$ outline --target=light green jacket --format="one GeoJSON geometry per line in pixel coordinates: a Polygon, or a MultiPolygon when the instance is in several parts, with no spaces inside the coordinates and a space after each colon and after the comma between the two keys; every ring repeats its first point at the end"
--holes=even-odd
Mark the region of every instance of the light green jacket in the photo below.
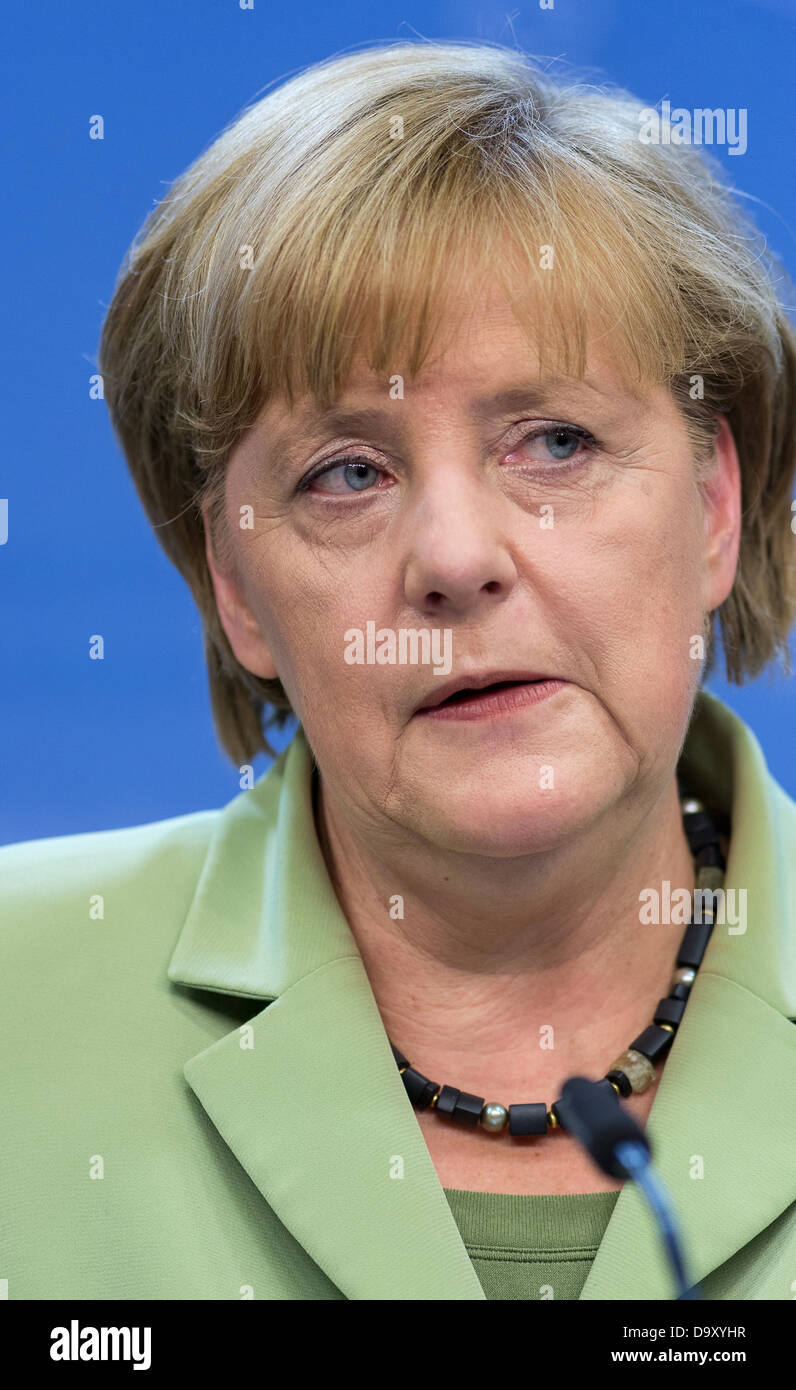
{"type": "MultiPolygon", "coordinates": [[[[2,1100],[0,1104],[0,1272],[12,1299],[485,1299],[396,1067],[357,946],[331,888],[314,830],[311,803],[312,756],[301,733],[265,776],[223,808],[131,828],[25,842],[0,849],[2,1100]]],[[[692,790],[731,812],[733,825],[726,886],[747,891],[747,931],[736,935],[717,923],[647,1122],[657,1165],[685,1229],[692,1274],[708,1298],[790,1300],[796,1288],[796,807],[768,773],[757,741],[745,725],[716,699],[701,694],[681,765],[692,790]]],[[[580,1297],[587,1299],[671,1299],[673,1290],[647,1208],[631,1183],[624,1185],[580,1297]]]]}

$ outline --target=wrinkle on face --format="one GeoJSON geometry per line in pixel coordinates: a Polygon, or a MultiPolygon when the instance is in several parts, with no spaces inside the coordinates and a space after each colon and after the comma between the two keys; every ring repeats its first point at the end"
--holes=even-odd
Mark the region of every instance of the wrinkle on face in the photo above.
{"type": "Polygon", "coordinates": [[[686,635],[702,619],[699,598],[703,535],[688,435],[676,403],[663,386],[641,391],[604,362],[592,364],[592,383],[548,382],[549,418],[571,420],[610,442],[592,470],[539,480],[501,464],[501,440],[532,412],[494,417],[476,399],[506,389],[532,374],[533,351],[511,315],[488,299],[475,307],[462,336],[395,401],[389,400],[388,382],[359,362],[340,401],[348,407],[383,408],[390,425],[374,425],[351,445],[309,422],[306,397],[291,411],[272,401],[230,460],[227,481],[230,516],[247,500],[254,507],[255,531],[237,533],[250,604],[315,753],[331,801],[361,829],[387,840],[420,838],[474,852],[533,850],[550,833],[571,833],[657,773],[670,756],[692,705],[698,673],[684,649],[686,635]],[[398,667],[347,668],[342,659],[342,633],[369,618],[385,628],[439,626],[453,629],[454,664],[541,667],[569,680],[567,700],[503,729],[450,731],[410,718],[429,674],[398,667]],[[395,474],[395,485],[347,513],[294,490],[317,458],[356,453],[363,444],[395,474]],[[556,767],[560,794],[545,801],[538,791],[538,766],[545,758],[556,767]],[[544,501],[554,505],[555,527],[541,531],[538,510],[544,501]],[[480,566],[486,583],[500,573],[503,591],[492,596],[479,584],[480,566]]]}

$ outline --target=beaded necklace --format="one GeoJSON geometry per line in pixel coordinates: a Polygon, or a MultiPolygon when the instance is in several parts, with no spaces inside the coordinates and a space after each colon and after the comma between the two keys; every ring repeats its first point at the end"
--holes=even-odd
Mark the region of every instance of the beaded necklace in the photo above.
{"type": "MultiPolygon", "coordinates": [[[[700,801],[688,797],[681,802],[684,829],[695,864],[697,884],[691,916],[680,946],[668,996],[659,1001],[652,1021],[614,1061],[599,1085],[624,1098],[645,1091],[655,1078],[654,1063],[663,1058],[674,1039],[711,934],[717,909],[717,893],[723,890],[725,865],[718,828],[700,801]]],[[[490,1134],[505,1131],[516,1137],[540,1136],[556,1129],[566,1130],[566,1105],[560,1098],[548,1108],[544,1102],[523,1102],[506,1106],[496,1102],[484,1103],[484,1098],[429,1080],[390,1042],[408,1096],[415,1110],[435,1109],[436,1113],[470,1129],[479,1125],[490,1134]]]]}

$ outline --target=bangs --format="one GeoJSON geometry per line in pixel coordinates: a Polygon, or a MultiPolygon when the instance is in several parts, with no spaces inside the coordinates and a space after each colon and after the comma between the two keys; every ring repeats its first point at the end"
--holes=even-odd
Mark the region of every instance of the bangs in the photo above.
{"type": "Polygon", "coordinates": [[[384,183],[359,189],[344,211],[325,214],[325,227],[296,225],[259,282],[255,271],[240,305],[240,339],[251,348],[246,370],[258,376],[261,401],[283,395],[291,410],[296,397],[311,393],[322,408],[339,399],[356,358],[363,357],[374,372],[411,378],[425,365],[433,349],[446,349],[439,332],[465,316],[482,287],[496,281],[538,356],[538,372],[583,377],[591,353],[609,360],[628,381],[659,383],[693,368],[673,266],[639,237],[637,215],[619,204],[596,176],[563,168],[541,181],[524,168],[522,184],[483,165],[470,145],[467,158],[449,156],[438,169],[427,162],[411,184],[402,169],[384,183]]]}

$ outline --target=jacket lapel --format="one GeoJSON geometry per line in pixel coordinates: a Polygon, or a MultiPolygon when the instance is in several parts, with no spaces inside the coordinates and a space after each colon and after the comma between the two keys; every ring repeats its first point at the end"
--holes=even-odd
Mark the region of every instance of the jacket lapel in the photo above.
{"type": "MultiPolygon", "coordinates": [[[[218,818],[194,899],[168,969],[172,982],[253,999],[254,1017],[184,1063],[185,1077],[222,1137],[286,1228],[348,1299],[485,1299],[401,1081],[359,951],[329,881],[314,829],[311,792],[312,756],[301,731],[266,776],[223,809],[218,818]]],[[[716,927],[647,1121],[657,1168],[675,1202],[693,1278],[699,1281],[774,1220],[793,1198],[795,1027],[796,1000],[785,995],[785,926],[776,915],[796,892],[796,883],[786,883],[786,844],[776,840],[793,805],[769,782],[756,740],[734,716],[710,696],[700,696],[683,762],[690,788],[719,807],[732,805],[733,831],[726,886],[747,887],[748,925],[744,936],[716,927]],[[710,781],[718,764],[726,785],[710,781]]],[[[670,1282],[646,1208],[631,1184],[625,1184],[580,1297],[670,1299],[670,1282]]]]}
{"type": "MultiPolygon", "coordinates": [[[[794,1199],[796,1028],[761,999],[727,979],[702,970],[666,1066],[646,1125],[656,1171],[668,1189],[683,1240],[690,1279],[698,1283],[732,1256],[777,1217],[794,1199]]],[[[672,1283],[648,1209],[633,1183],[624,1185],[580,1296],[584,1299],[672,1299],[672,1283]]]]}
{"type": "Polygon", "coordinates": [[[312,757],[300,733],[264,779],[228,805],[219,817],[193,903],[168,970],[171,981],[271,1002],[250,1020],[186,1062],[184,1075],[217,1129],[280,1220],[348,1299],[484,1299],[484,1294],[455,1223],[398,1072],[359,951],[331,887],[314,830],[311,799],[312,757]]]}
{"type": "MultiPolygon", "coordinates": [[[[794,1199],[794,1154],[796,1150],[796,1026],[796,973],[787,963],[793,939],[792,908],[796,892],[796,867],[793,863],[796,809],[769,777],[759,745],[750,730],[713,696],[700,695],[680,766],[688,790],[733,816],[725,888],[746,889],[747,932],[730,935],[727,925],[716,923],[681,1025],[668,1057],[647,1123],[655,1167],[673,1201],[692,1280],[698,1284],[770,1224],[794,1199]]],[[[624,1185],[581,1294],[582,1299],[672,1299],[672,1285],[648,1207],[632,1183],[624,1185]]]]}
{"type": "Polygon", "coordinates": [[[313,970],[252,1020],[248,1049],[237,1030],[186,1063],[185,1076],[220,1133],[280,1220],[348,1299],[448,1299],[485,1298],[460,1236],[399,1077],[361,960],[346,955],[313,970]]]}

